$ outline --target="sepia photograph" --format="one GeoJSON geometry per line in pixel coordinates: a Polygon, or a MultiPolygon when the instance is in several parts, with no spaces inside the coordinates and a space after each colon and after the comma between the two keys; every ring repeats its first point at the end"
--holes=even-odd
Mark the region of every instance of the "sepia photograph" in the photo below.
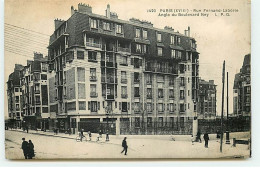
{"type": "Polygon", "coordinates": [[[4,11],[4,109],[3,113],[5,124],[5,158],[9,160],[86,160],[177,159],[250,159],[252,153],[251,144],[253,140],[251,136],[251,0],[245,0],[131,0],[12,0],[5,0],[4,11]]]}

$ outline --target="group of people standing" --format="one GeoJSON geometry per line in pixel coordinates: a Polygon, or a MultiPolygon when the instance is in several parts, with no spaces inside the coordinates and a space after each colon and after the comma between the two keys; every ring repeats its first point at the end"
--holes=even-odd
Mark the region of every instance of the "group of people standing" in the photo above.
{"type": "MultiPolygon", "coordinates": [[[[200,142],[201,143],[202,142],[201,138],[201,134],[200,129],[197,133],[195,141],[193,138],[193,134],[192,137],[192,144],[193,146],[193,142],[200,142]]],[[[209,136],[208,133],[204,133],[203,140],[204,138],[205,144],[205,148],[209,148],[208,147],[209,136]]]]}
{"type": "MultiPolygon", "coordinates": [[[[84,129],[80,129],[82,130],[79,132],[80,139],[82,142],[83,137],[87,138],[86,137],[84,134],[84,129]]],[[[97,141],[101,140],[99,139],[102,138],[102,132],[100,129],[99,134],[97,137],[96,141],[97,141]]],[[[90,141],[92,140],[92,135],[90,131],[88,131],[89,142],[90,141]]],[[[106,141],[109,141],[109,134],[107,130],[106,137],[106,141]]]]}
{"type": "Polygon", "coordinates": [[[31,158],[35,157],[34,149],[34,145],[30,139],[28,143],[25,139],[26,138],[22,138],[22,142],[23,140],[21,148],[23,151],[23,152],[25,159],[33,159],[31,158]]]}

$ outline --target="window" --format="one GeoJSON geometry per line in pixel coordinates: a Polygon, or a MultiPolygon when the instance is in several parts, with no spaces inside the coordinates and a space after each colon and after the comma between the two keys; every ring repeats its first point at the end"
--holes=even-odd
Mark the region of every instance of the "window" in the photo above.
{"type": "Polygon", "coordinates": [[[147,39],[147,30],[143,30],[143,39],[147,39]]]}
{"type": "Polygon", "coordinates": [[[134,68],[140,68],[141,63],[142,65],[142,60],[137,58],[134,58],[133,61],[134,68]]]}
{"type": "Polygon", "coordinates": [[[163,52],[162,47],[159,47],[157,48],[158,52],[158,56],[162,56],[162,50],[163,52]]]}
{"type": "Polygon", "coordinates": [[[139,113],[140,111],[140,103],[139,102],[135,102],[134,105],[134,111],[135,113],[139,113]]]}
{"type": "Polygon", "coordinates": [[[174,44],[175,43],[175,39],[174,35],[171,35],[171,44],[174,44]]]}
{"type": "Polygon", "coordinates": [[[147,103],[147,112],[152,112],[152,103],[147,103]]]}
{"type": "Polygon", "coordinates": [[[182,86],[186,85],[185,84],[184,81],[184,77],[179,78],[181,79],[180,84],[182,86]]]}
{"type": "Polygon", "coordinates": [[[163,127],[163,117],[159,117],[158,122],[158,127],[163,127]]]}
{"type": "Polygon", "coordinates": [[[98,28],[98,21],[95,19],[91,19],[91,28],[98,28]]]}
{"type": "Polygon", "coordinates": [[[88,103],[90,104],[88,105],[91,112],[97,112],[97,102],[95,101],[89,101],[88,103]]]}
{"type": "Polygon", "coordinates": [[[159,112],[163,112],[163,103],[159,103],[158,106],[158,110],[159,112]]]}
{"type": "Polygon", "coordinates": [[[36,104],[40,104],[40,96],[35,96],[35,98],[36,104]]]}
{"type": "Polygon", "coordinates": [[[184,99],[184,90],[180,90],[180,99],[184,99]]]}
{"type": "Polygon", "coordinates": [[[169,91],[169,98],[174,98],[174,91],[175,90],[171,89],[169,91]]]}
{"type": "Polygon", "coordinates": [[[122,33],[122,25],[118,24],[116,26],[116,32],[118,33],[122,33]]]}
{"type": "Polygon", "coordinates": [[[121,71],[121,83],[127,83],[127,80],[126,71],[121,71]]]}
{"type": "Polygon", "coordinates": [[[40,84],[35,84],[35,89],[34,87],[35,91],[34,89],[35,94],[39,94],[40,92],[40,84]]]}
{"type": "Polygon", "coordinates": [[[127,98],[127,86],[122,86],[121,89],[121,94],[122,98],[127,98]]]}
{"type": "Polygon", "coordinates": [[[179,36],[178,39],[178,45],[180,45],[181,40],[179,36]]]}
{"type": "Polygon", "coordinates": [[[36,81],[40,80],[40,73],[34,73],[34,80],[36,81]]]}
{"type": "Polygon", "coordinates": [[[151,74],[147,74],[147,79],[146,77],[147,84],[151,84],[152,82],[152,75],[151,74]]]}
{"type": "Polygon", "coordinates": [[[123,65],[127,65],[128,64],[127,61],[127,56],[122,56],[122,63],[123,65]]]}
{"type": "Polygon", "coordinates": [[[41,74],[41,80],[47,80],[47,74],[41,74]]]}
{"type": "Polygon", "coordinates": [[[184,105],[185,104],[180,104],[180,112],[185,112],[184,105]]]}
{"type": "Polygon", "coordinates": [[[134,72],[134,81],[135,83],[139,83],[140,79],[139,78],[139,73],[138,72],[134,72]]]}
{"type": "Polygon", "coordinates": [[[19,104],[16,104],[16,110],[19,110],[19,104]]]}
{"type": "Polygon", "coordinates": [[[15,88],[15,92],[19,92],[19,88],[15,88]]]}
{"type": "Polygon", "coordinates": [[[127,112],[128,110],[128,106],[127,102],[122,102],[122,112],[127,112]]]}
{"type": "Polygon", "coordinates": [[[81,59],[84,60],[84,51],[77,51],[77,59],[81,59]]]}
{"type": "Polygon", "coordinates": [[[188,90],[188,96],[190,96],[190,90],[188,90]]]}
{"type": "Polygon", "coordinates": [[[97,53],[98,52],[89,51],[88,54],[88,60],[95,61],[96,61],[97,53]]]}
{"type": "Polygon", "coordinates": [[[85,68],[79,67],[77,67],[78,83],[79,82],[85,82],[85,68]]]}
{"type": "Polygon", "coordinates": [[[143,45],[143,51],[141,52],[146,53],[147,53],[147,45],[143,45]]]}
{"type": "Polygon", "coordinates": [[[147,88],[147,98],[150,99],[152,98],[152,89],[151,88],[147,88]]]}
{"type": "Polygon", "coordinates": [[[169,105],[169,110],[170,112],[174,112],[174,105],[175,104],[171,103],[169,105]]]}
{"type": "Polygon", "coordinates": [[[162,41],[161,33],[157,33],[157,41],[160,42],[162,41]]]}
{"type": "Polygon", "coordinates": [[[136,52],[141,53],[141,45],[140,44],[136,44],[136,52]]]}
{"type": "Polygon", "coordinates": [[[96,84],[90,84],[90,96],[95,97],[93,96],[97,96],[96,89],[96,84]]]}
{"type": "Polygon", "coordinates": [[[147,127],[152,127],[152,117],[147,117],[147,127]]]}
{"type": "Polygon", "coordinates": [[[140,117],[135,117],[135,127],[140,127],[140,117]]]}
{"type": "Polygon", "coordinates": [[[96,68],[90,68],[90,79],[91,81],[95,81],[96,79],[96,68]]]}
{"type": "Polygon", "coordinates": [[[134,87],[134,97],[140,97],[139,92],[139,87],[134,87]]]}
{"type": "Polygon", "coordinates": [[[140,38],[140,29],[136,29],[136,38],[140,38]]]}
{"type": "Polygon", "coordinates": [[[174,58],[176,57],[176,51],[175,50],[171,50],[171,57],[174,58]]]}
{"type": "Polygon", "coordinates": [[[158,89],[158,98],[163,98],[163,89],[158,89]]]}
{"type": "Polygon", "coordinates": [[[19,96],[15,96],[15,101],[18,102],[19,102],[19,96]]]}
{"type": "Polygon", "coordinates": [[[47,72],[48,68],[48,65],[46,63],[42,63],[42,70],[43,72],[47,72]]]}
{"type": "Polygon", "coordinates": [[[84,101],[79,101],[79,110],[86,110],[86,102],[84,101]]]}
{"type": "Polygon", "coordinates": [[[103,22],[103,29],[106,30],[111,30],[110,27],[110,23],[106,22],[103,22]]]}

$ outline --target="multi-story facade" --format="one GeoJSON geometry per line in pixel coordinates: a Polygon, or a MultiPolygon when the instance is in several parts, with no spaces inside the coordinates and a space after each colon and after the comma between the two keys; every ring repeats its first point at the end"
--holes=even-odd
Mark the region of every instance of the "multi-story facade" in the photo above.
{"type": "Polygon", "coordinates": [[[78,128],[79,122],[116,122],[115,124],[118,128],[118,124],[128,122],[136,127],[140,127],[142,122],[146,122],[147,127],[155,121],[160,124],[178,122],[184,122],[193,118],[197,109],[199,54],[196,50],[196,41],[190,35],[190,28],[186,30],[184,35],[169,27],[162,29],[157,29],[149,22],[136,19],[131,19],[128,21],[118,19],[117,14],[110,12],[110,6],[108,5],[105,16],[92,13],[92,9],[89,5],[79,4],[77,10],[71,7],[71,17],[66,21],[55,19],[55,30],[50,39],[49,48],[49,70],[48,77],[50,114],[58,120],[57,126],[61,129],[66,129],[70,127],[78,128]]]}
{"type": "Polygon", "coordinates": [[[233,90],[233,115],[236,116],[251,116],[251,56],[252,55],[248,54],[246,56],[245,54],[243,65],[241,69],[240,68],[240,72],[235,75],[233,90]]]}
{"type": "Polygon", "coordinates": [[[20,82],[19,75],[20,70],[24,67],[23,66],[19,64],[15,64],[14,72],[10,74],[7,83],[7,88],[8,106],[8,114],[10,122],[11,125],[19,128],[21,125],[22,114],[21,99],[22,95],[20,82]]]}
{"type": "Polygon", "coordinates": [[[199,85],[198,104],[198,117],[201,118],[215,118],[216,116],[216,94],[217,90],[216,89],[216,85],[214,84],[214,80],[204,81],[206,80],[200,79],[199,81],[199,85]]]}
{"type": "Polygon", "coordinates": [[[27,126],[31,129],[48,129],[48,121],[43,120],[49,117],[48,98],[47,75],[48,70],[47,57],[44,58],[42,54],[38,53],[34,53],[33,61],[27,61],[27,65],[22,69],[20,71],[20,80],[22,96],[21,99],[21,106],[23,113],[23,126],[27,126]]]}

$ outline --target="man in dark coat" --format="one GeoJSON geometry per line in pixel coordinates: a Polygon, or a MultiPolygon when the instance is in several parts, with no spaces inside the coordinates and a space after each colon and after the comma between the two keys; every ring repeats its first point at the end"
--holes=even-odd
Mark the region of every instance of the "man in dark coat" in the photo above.
{"type": "Polygon", "coordinates": [[[28,159],[28,142],[24,140],[26,139],[24,138],[22,138],[23,142],[22,143],[22,147],[21,147],[23,151],[25,159],[28,159]]]}
{"type": "Polygon", "coordinates": [[[196,138],[196,142],[200,141],[201,144],[201,134],[200,130],[198,130],[196,138]]]}
{"type": "Polygon", "coordinates": [[[124,137],[124,140],[122,142],[123,151],[121,152],[122,154],[125,150],[125,155],[127,155],[127,151],[128,145],[127,147],[126,137],[124,137]]]}
{"type": "Polygon", "coordinates": [[[31,159],[35,156],[34,151],[34,145],[31,140],[29,140],[28,147],[28,159],[31,159]]]}
{"type": "Polygon", "coordinates": [[[208,143],[209,137],[207,133],[205,133],[203,139],[204,137],[205,143],[205,148],[208,148],[208,143]]]}

